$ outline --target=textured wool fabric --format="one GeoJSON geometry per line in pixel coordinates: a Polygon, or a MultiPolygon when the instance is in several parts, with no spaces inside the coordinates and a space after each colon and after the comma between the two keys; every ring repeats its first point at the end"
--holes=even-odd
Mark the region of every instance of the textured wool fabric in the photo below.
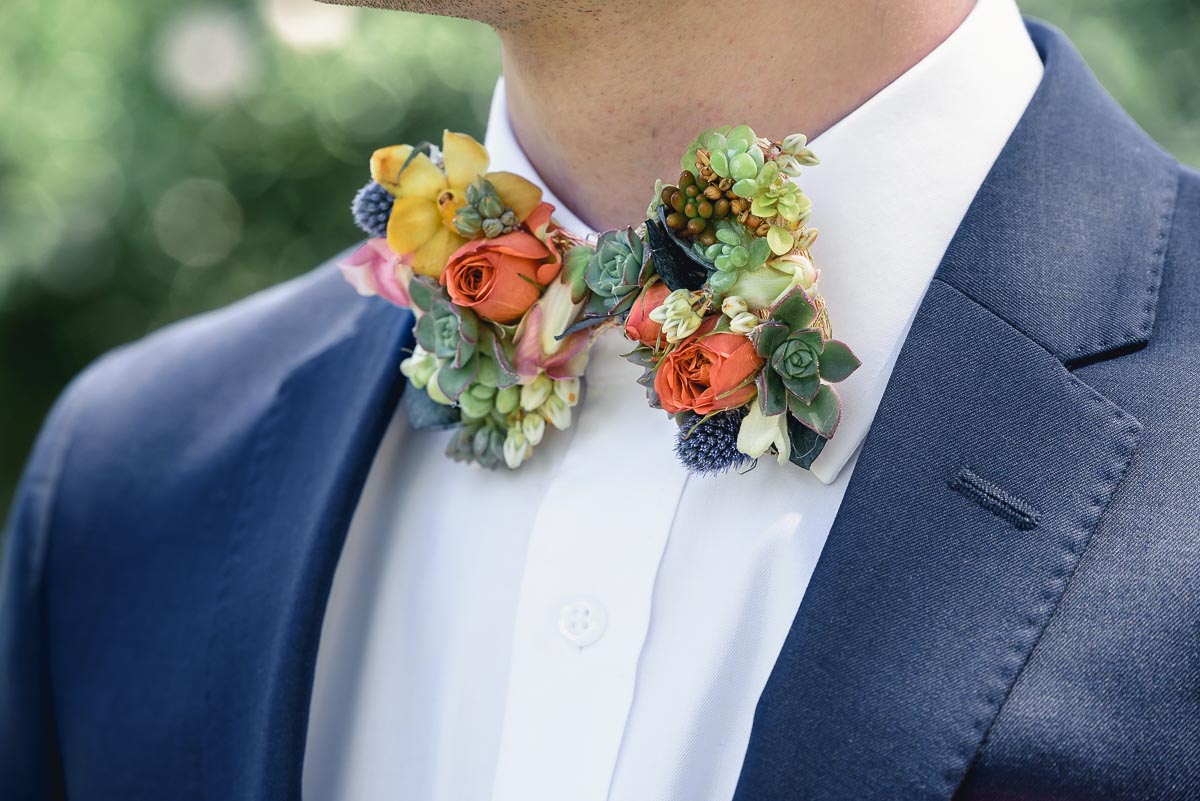
{"type": "MultiPolygon", "coordinates": [[[[1042,85],[962,223],[917,313],[823,551],[758,705],[735,797],[742,799],[1171,801],[1200,798],[1200,546],[1200,391],[1200,175],[1177,164],[1149,141],[1105,95],[1064,37],[1045,26],[1030,24],[1046,68],[1042,85]],[[951,486],[964,468],[1040,514],[1037,525],[1023,530],[951,486]]],[[[342,543],[371,462],[403,386],[395,366],[411,343],[411,319],[380,301],[361,302],[329,266],[233,307],[177,326],[107,357],[71,384],[52,412],[31,457],[8,528],[0,606],[0,793],[6,799],[294,801],[299,796],[321,622],[342,543]]]]}

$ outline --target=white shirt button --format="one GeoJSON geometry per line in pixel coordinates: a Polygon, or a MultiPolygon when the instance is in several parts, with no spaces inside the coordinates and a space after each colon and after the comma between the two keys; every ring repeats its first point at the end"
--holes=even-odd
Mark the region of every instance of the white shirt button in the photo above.
{"type": "Polygon", "coordinates": [[[580,599],[564,606],[560,612],[559,621],[560,632],[567,641],[580,648],[593,644],[600,639],[604,632],[607,622],[607,613],[603,604],[594,599],[580,599]]]}

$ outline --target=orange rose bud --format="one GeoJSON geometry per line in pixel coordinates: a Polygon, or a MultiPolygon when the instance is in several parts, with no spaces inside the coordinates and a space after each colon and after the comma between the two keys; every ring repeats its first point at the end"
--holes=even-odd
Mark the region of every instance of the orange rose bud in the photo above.
{"type": "Polygon", "coordinates": [[[654,387],[663,409],[673,414],[689,410],[705,415],[713,411],[737,407],[749,401],[757,390],[749,380],[757,374],[763,363],[749,338],[743,335],[728,333],[710,334],[720,316],[715,315],[708,318],[693,335],[683,340],[662,359],[655,376],[654,387]]]}
{"type": "Polygon", "coordinates": [[[453,253],[440,277],[454,304],[472,309],[482,318],[504,324],[517,322],[541,295],[543,287],[558,275],[561,265],[557,254],[535,236],[522,229],[491,239],[472,240],[453,253]]]}
{"type": "Polygon", "coordinates": [[[632,306],[626,321],[625,334],[628,339],[638,341],[647,346],[654,347],[658,340],[662,325],[650,319],[649,314],[662,304],[671,291],[664,282],[659,281],[643,291],[632,306]]]}

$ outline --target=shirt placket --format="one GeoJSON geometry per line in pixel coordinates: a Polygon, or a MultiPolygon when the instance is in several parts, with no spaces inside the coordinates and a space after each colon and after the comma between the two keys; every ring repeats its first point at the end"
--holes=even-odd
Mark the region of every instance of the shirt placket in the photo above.
{"type": "Polygon", "coordinates": [[[664,414],[647,408],[644,394],[635,382],[641,370],[618,357],[624,342],[615,331],[602,336],[588,371],[586,394],[568,452],[539,509],[528,547],[515,625],[506,708],[492,801],[526,801],[543,798],[602,801],[606,798],[634,694],[638,664],[650,622],[654,583],[687,476],[673,455],[674,424],[664,414]]]}

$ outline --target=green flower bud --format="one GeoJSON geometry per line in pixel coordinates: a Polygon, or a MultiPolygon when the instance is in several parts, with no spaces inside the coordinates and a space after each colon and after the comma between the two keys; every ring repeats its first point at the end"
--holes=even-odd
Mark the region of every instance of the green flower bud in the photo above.
{"type": "Polygon", "coordinates": [[[499,219],[493,218],[484,219],[481,225],[481,229],[485,237],[490,238],[495,238],[501,236],[504,232],[504,225],[499,219]]]}
{"type": "Polygon", "coordinates": [[[498,390],[494,402],[496,410],[500,413],[506,415],[514,411],[517,407],[520,399],[521,388],[514,386],[498,390]]]}
{"type": "Polygon", "coordinates": [[[501,199],[493,192],[482,197],[476,205],[476,209],[483,218],[498,218],[507,210],[501,199]]]}
{"type": "Polygon", "coordinates": [[[543,373],[538,375],[532,382],[521,387],[520,401],[522,409],[529,411],[534,411],[544,403],[553,390],[553,380],[543,373]]]}
{"type": "Polygon", "coordinates": [[[430,377],[425,387],[426,392],[433,401],[442,405],[452,405],[453,401],[446,395],[442,391],[438,385],[437,380],[437,370],[430,377]]]}
{"type": "Polygon", "coordinates": [[[494,405],[491,398],[481,398],[474,394],[469,390],[460,395],[458,402],[462,415],[466,418],[481,419],[487,416],[491,411],[494,405]]]}
{"type": "Polygon", "coordinates": [[[497,393],[496,387],[479,383],[475,383],[468,388],[467,393],[480,400],[492,400],[497,393]]]}
{"type": "Polygon", "coordinates": [[[468,205],[460,208],[455,214],[453,222],[456,231],[465,238],[475,238],[480,232],[483,220],[481,215],[472,207],[468,205]]]}

